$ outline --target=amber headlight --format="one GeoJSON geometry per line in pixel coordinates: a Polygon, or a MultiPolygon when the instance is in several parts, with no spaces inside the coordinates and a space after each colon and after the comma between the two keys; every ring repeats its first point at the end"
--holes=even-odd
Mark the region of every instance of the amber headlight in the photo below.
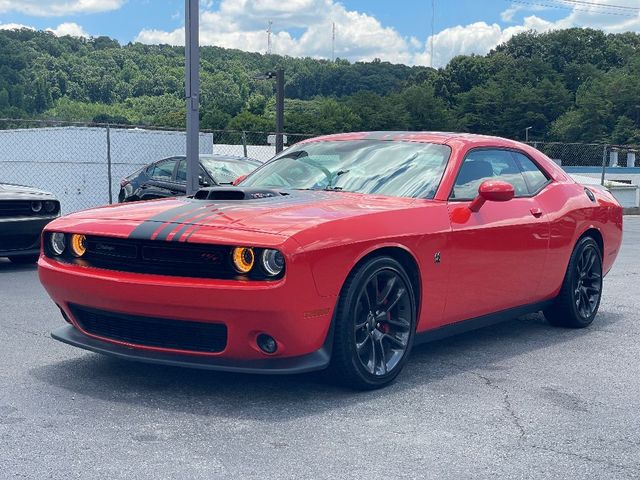
{"type": "Polygon", "coordinates": [[[280,274],[284,269],[285,264],[285,260],[283,254],[277,250],[269,249],[265,249],[262,254],[262,258],[261,261],[263,270],[270,276],[276,276],[280,274]]]}
{"type": "Polygon", "coordinates": [[[66,248],[66,236],[64,233],[56,232],[50,235],[49,240],[51,251],[55,256],[59,256],[63,254],[66,248]]]}
{"type": "Polygon", "coordinates": [[[237,272],[244,274],[249,273],[252,269],[254,265],[255,261],[255,257],[253,249],[248,247],[235,247],[232,252],[232,259],[234,267],[237,272]]]}
{"type": "Polygon", "coordinates": [[[71,234],[70,247],[71,253],[76,257],[82,257],[86,252],[86,236],[79,234],[71,234]]]}

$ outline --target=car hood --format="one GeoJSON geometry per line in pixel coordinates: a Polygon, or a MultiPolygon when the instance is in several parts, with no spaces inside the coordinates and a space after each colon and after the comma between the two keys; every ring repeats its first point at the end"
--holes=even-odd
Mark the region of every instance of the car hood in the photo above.
{"type": "Polygon", "coordinates": [[[32,187],[10,184],[0,183],[0,199],[26,199],[48,197],[52,197],[52,194],[32,187]]]}
{"type": "Polygon", "coordinates": [[[129,236],[144,238],[156,238],[159,229],[169,232],[173,231],[173,236],[180,225],[251,231],[290,236],[300,231],[325,222],[379,212],[407,208],[413,203],[414,199],[331,191],[289,191],[272,197],[235,200],[201,200],[190,198],[175,198],[116,205],[89,210],[70,215],[65,218],[79,220],[91,220],[92,225],[103,220],[109,223],[116,221],[126,222],[136,226],[129,236]]]}

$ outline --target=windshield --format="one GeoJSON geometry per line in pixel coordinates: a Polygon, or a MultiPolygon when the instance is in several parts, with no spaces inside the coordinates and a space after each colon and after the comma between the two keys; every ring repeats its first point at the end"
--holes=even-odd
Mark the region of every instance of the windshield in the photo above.
{"type": "Polygon", "coordinates": [[[231,183],[239,177],[243,175],[247,175],[257,168],[258,165],[252,162],[234,161],[229,161],[211,158],[201,158],[201,162],[206,170],[217,183],[231,183]]]}
{"type": "Polygon", "coordinates": [[[372,140],[357,140],[353,141],[333,141],[305,143],[293,146],[263,166],[242,182],[242,186],[300,189],[344,191],[404,197],[432,198],[435,194],[451,152],[449,146],[427,143],[372,140]]]}

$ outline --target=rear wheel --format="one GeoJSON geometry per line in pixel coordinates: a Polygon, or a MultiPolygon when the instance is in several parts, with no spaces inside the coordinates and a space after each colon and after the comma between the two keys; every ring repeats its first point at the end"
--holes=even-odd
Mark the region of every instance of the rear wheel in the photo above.
{"type": "Polygon", "coordinates": [[[334,343],[330,370],[340,383],[360,389],[373,389],[385,386],[395,379],[405,364],[413,342],[416,323],[416,306],[411,281],[401,264],[392,258],[384,256],[368,260],[351,273],[341,295],[335,320],[334,343]]]}
{"type": "Polygon", "coordinates": [[[11,262],[15,264],[25,265],[26,264],[33,264],[37,262],[39,257],[39,255],[35,255],[13,256],[8,257],[11,262]]]}
{"type": "Polygon", "coordinates": [[[593,321],[598,310],[601,298],[602,288],[602,259],[599,247],[592,237],[583,237],[577,244],[571,256],[567,270],[560,292],[553,305],[544,312],[547,319],[552,325],[574,328],[583,328],[589,326],[593,321]]]}

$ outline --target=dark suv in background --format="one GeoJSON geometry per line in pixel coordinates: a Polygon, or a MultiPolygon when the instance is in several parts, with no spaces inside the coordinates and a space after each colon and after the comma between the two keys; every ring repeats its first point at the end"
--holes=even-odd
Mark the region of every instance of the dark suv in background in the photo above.
{"type": "MultiPolygon", "coordinates": [[[[182,156],[175,156],[155,162],[139,170],[122,180],[119,196],[119,202],[135,201],[186,195],[186,158],[182,156]]],[[[200,155],[200,186],[230,185],[239,177],[247,175],[261,165],[259,161],[245,157],[216,155],[200,155]]]]}

